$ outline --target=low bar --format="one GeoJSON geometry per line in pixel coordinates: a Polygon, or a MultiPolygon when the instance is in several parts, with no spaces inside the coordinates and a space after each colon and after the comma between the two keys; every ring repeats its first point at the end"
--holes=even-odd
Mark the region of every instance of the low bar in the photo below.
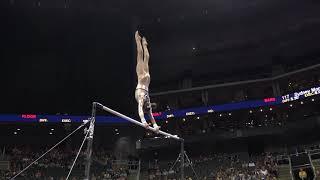
{"type": "MultiPolygon", "coordinates": [[[[139,126],[144,127],[144,125],[140,122],[129,117],[122,114],[107,107],[99,103],[97,103],[98,106],[102,108],[102,109],[115,115],[122,118],[139,126]]],[[[172,135],[166,132],[160,130],[158,133],[171,138],[176,139],[174,140],[184,141],[184,140],[176,135],[172,135]]],[[[153,127],[149,127],[148,129],[156,133],[157,133],[155,129],[153,127]]]]}

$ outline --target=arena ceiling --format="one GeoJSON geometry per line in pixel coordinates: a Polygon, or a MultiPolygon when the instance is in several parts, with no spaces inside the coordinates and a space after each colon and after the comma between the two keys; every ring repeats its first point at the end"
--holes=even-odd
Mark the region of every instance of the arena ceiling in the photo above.
{"type": "Polygon", "coordinates": [[[152,40],[151,44],[153,61],[152,71],[157,79],[164,78],[169,79],[186,70],[192,70],[194,75],[204,74],[214,72],[220,72],[259,67],[263,66],[270,67],[271,72],[271,66],[282,62],[276,62],[280,60],[300,62],[298,61],[308,61],[309,56],[319,55],[319,50],[318,43],[320,39],[320,15],[319,11],[320,3],[315,1],[260,0],[256,1],[246,0],[241,1],[231,0],[197,1],[197,3],[193,0],[185,1],[160,1],[156,4],[152,0],[144,9],[143,16],[147,28],[151,35],[152,40]],[[166,78],[161,71],[162,69],[166,69],[166,78]],[[295,57],[304,57],[299,59],[295,57]]]}
{"type": "Polygon", "coordinates": [[[261,67],[266,67],[270,69],[273,65],[284,62],[293,64],[305,61],[319,55],[320,29],[320,2],[315,0],[306,1],[290,0],[241,0],[163,0],[159,1],[153,0],[107,0],[7,0],[1,2],[1,16],[3,20],[1,24],[1,64],[2,69],[0,73],[2,82],[2,112],[23,112],[27,111],[52,112],[84,112],[88,103],[97,99],[104,102],[109,102],[116,108],[125,109],[135,106],[133,95],[135,84],[135,47],[133,39],[134,32],[138,27],[148,39],[151,53],[151,70],[153,86],[165,82],[174,82],[187,71],[191,71],[193,76],[198,76],[229,71],[233,72],[261,67]],[[128,104],[128,96],[132,97],[128,104]]]}

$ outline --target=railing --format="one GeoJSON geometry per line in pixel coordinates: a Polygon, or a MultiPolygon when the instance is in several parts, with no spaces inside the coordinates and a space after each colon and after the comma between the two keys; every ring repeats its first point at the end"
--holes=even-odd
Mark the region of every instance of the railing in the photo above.
{"type": "Polygon", "coordinates": [[[316,179],[316,171],[311,158],[310,153],[308,153],[308,157],[311,164],[312,170],[313,168],[314,179],[316,179]]]}
{"type": "Polygon", "coordinates": [[[139,161],[135,161],[123,160],[113,160],[110,162],[114,165],[125,165],[134,166],[138,166],[139,165],[139,161]]]}
{"type": "Polygon", "coordinates": [[[106,163],[109,162],[113,165],[124,165],[133,166],[137,166],[139,165],[139,161],[122,160],[112,160],[108,161],[108,160],[104,162],[103,162],[99,160],[95,159],[95,161],[103,165],[104,165],[108,164],[106,163]]]}
{"type": "Polygon", "coordinates": [[[290,171],[291,179],[293,180],[294,179],[293,176],[293,171],[291,162],[291,158],[289,156],[289,163],[290,171]]]}
{"type": "Polygon", "coordinates": [[[278,155],[276,158],[277,163],[280,164],[289,164],[290,159],[288,155],[278,155]],[[286,163],[281,163],[283,162],[288,162],[286,163]]]}
{"type": "Polygon", "coordinates": [[[312,167],[312,165],[310,162],[309,164],[305,164],[294,166],[291,167],[292,170],[296,170],[301,168],[305,168],[312,167]]]}
{"type": "Polygon", "coordinates": [[[9,170],[10,166],[10,162],[6,160],[2,160],[1,162],[0,160],[0,170],[9,170]]]}

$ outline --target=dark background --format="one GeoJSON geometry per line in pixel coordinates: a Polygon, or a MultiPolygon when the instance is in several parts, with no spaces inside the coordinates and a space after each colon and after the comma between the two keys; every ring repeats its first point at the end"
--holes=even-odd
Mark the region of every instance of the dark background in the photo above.
{"type": "Polygon", "coordinates": [[[164,84],[174,83],[181,80],[187,75],[198,81],[204,78],[215,78],[222,74],[233,76],[254,69],[258,69],[257,73],[270,72],[274,66],[291,64],[312,64],[320,61],[314,57],[319,56],[320,24],[319,1],[277,0],[240,1],[234,0],[220,0],[208,1],[182,0],[146,1],[112,0],[108,1],[98,0],[3,0],[1,4],[0,15],[1,19],[0,34],[1,53],[0,58],[0,90],[0,113],[50,113],[89,114],[91,101],[97,101],[128,114],[135,113],[134,89],[136,84],[134,31],[139,28],[148,39],[151,54],[150,69],[152,78],[151,92],[159,92],[164,84]]]}

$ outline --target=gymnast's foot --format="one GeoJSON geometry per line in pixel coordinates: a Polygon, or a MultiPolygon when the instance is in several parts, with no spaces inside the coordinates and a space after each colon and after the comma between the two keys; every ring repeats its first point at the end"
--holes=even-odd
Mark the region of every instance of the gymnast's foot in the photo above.
{"type": "Polygon", "coordinates": [[[159,133],[160,128],[155,122],[153,125],[153,129],[154,128],[156,133],[159,133]]]}
{"type": "Polygon", "coordinates": [[[147,46],[148,45],[147,41],[145,37],[143,37],[142,40],[142,44],[143,46],[147,46]]]}
{"type": "Polygon", "coordinates": [[[142,38],[140,37],[142,36],[140,36],[138,31],[136,31],[135,34],[135,38],[137,42],[140,42],[142,38]]]}

